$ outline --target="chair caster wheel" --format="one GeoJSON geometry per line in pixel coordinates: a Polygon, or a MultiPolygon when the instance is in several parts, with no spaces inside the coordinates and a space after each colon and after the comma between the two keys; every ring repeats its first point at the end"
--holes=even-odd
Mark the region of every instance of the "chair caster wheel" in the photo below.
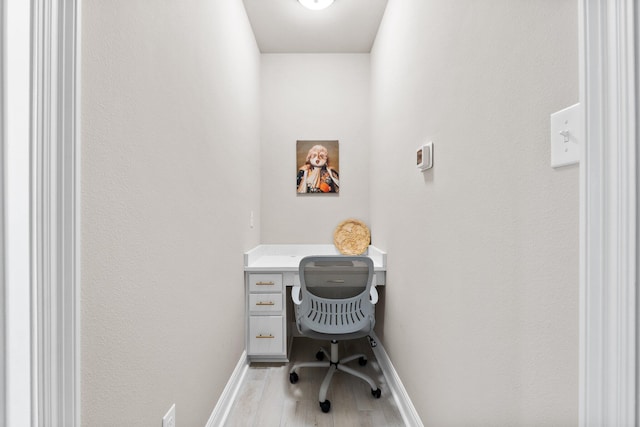
{"type": "Polygon", "coordinates": [[[295,372],[291,372],[290,375],[289,379],[291,384],[294,384],[298,382],[299,378],[297,373],[295,372]]]}
{"type": "Polygon", "coordinates": [[[359,365],[361,366],[365,366],[367,363],[367,359],[364,357],[360,357],[358,360],[359,365]]]}
{"type": "Polygon", "coordinates": [[[378,399],[381,397],[381,391],[379,388],[375,390],[372,389],[371,392],[372,396],[378,399]]]}
{"type": "Polygon", "coordinates": [[[324,402],[319,402],[319,405],[323,413],[327,413],[330,411],[330,407],[331,405],[329,400],[325,400],[324,402]]]}
{"type": "Polygon", "coordinates": [[[324,360],[325,356],[324,352],[320,351],[318,351],[315,356],[318,361],[320,361],[324,360]]]}

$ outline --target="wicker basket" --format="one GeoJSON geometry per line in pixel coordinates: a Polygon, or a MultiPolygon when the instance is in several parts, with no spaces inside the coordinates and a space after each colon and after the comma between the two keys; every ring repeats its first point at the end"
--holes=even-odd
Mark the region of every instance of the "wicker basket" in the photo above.
{"type": "Polygon", "coordinates": [[[334,231],[334,244],[342,255],[360,255],[366,252],[371,240],[370,236],[370,232],[366,224],[360,220],[352,219],[347,219],[339,224],[334,231]]]}

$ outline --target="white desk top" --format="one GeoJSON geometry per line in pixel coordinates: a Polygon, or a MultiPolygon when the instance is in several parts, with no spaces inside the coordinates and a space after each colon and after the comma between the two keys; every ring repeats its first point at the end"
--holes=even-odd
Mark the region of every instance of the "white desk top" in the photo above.
{"type": "MultiPolygon", "coordinates": [[[[339,251],[332,245],[325,244],[295,245],[259,245],[244,254],[244,271],[298,271],[300,261],[303,257],[313,255],[340,255],[339,251]]],[[[373,260],[375,271],[386,271],[386,253],[373,246],[369,246],[368,251],[364,254],[373,260]]]]}

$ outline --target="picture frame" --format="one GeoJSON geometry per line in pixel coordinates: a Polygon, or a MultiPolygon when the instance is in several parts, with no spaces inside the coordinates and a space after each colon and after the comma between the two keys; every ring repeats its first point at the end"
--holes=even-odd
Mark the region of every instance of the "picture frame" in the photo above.
{"type": "Polygon", "coordinates": [[[338,194],[340,189],[339,169],[340,165],[339,150],[339,140],[298,140],[296,143],[296,163],[297,167],[296,180],[296,192],[299,194],[312,194],[316,195],[329,194],[338,194]]]}

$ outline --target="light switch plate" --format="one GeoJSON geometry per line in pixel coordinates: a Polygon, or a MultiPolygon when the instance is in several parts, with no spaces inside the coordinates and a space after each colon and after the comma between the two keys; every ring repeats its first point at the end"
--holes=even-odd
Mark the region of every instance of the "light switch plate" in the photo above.
{"type": "Polygon", "coordinates": [[[551,126],[550,138],[551,140],[551,167],[559,167],[574,164],[579,162],[582,130],[581,105],[579,103],[552,114],[550,118],[551,126]]]}
{"type": "Polygon", "coordinates": [[[422,171],[424,171],[433,167],[433,142],[429,142],[419,147],[416,151],[416,167],[422,171]]]}

